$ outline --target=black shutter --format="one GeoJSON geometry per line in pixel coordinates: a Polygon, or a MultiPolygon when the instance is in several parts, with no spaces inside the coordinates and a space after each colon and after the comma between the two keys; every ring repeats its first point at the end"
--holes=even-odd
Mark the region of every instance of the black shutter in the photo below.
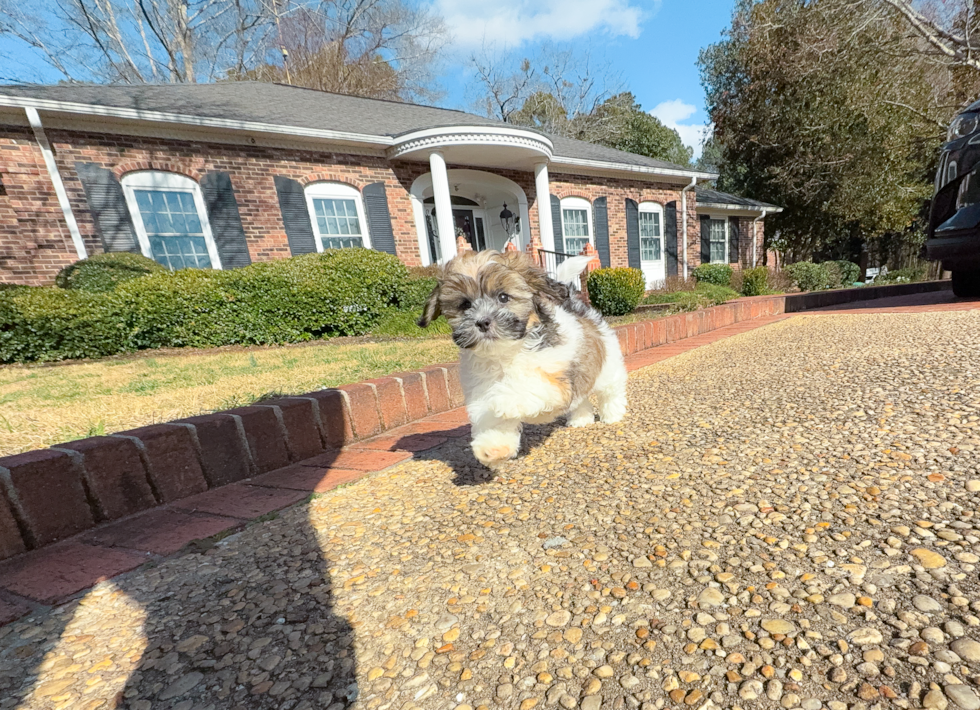
{"type": "Polygon", "coordinates": [[[599,197],[594,200],[593,205],[593,222],[595,234],[595,244],[602,268],[609,268],[610,264],[610,242],[608,220],[607,197],[599,197]]]}
{"type": "Polygon", "coordinates": [[[678,241],[677,237],[678,233],[676,200],[666,204],[664,210],[664,250],[666,258],[665,268],[667,276],[676,276],[678,273],[678,241]]]}
{"type": "Polygon", "coordinates": [[[710,218],[705,215],[700,216],[701,238],[701,263],[710,263],[710,218]]]}
{"type": "Polygon", "coordinates": [[[91,163],[75,162],[75,170],[83,186],[96,228],[106,252],[127,252],[140,253],[135,231],[121,185],[110,170],[91,163]]]}
{"type": "Polygon", "coordinates": [[[729,225],[729,263],[738,263],[740,259],[739,242],[740,235],[739,232],[739,221],[737,217],[732,217],[728,219],[729,225]]]}
{"type": "Polygon", "coordinates": [[[296,255],[316,252],[315,239],[303,187],[299,182],[282,176],[274,176],[274,181],[278,196],[281,214],[291,254],[296,255]]]}
{"type": "Polygon", "coordinates": [[[206,207],[210,227],[223,269],[239,268],[252,264],[234,190],[229,173],[225,172],[209,172],[199,181],[206,207]]]}
{"type": "Polygon", "coordinates": [[[396,255],[395,242],[384,182],[377,182],[365,186],[362,193],[371,241],[371,246],[376,250],[396,255]]]}
{"type": "Polygon", "coordinates": [[[628,263],[629,267],[639,269],[641,268],[641,258],[638,202],[626,197],[625,204],[628,263]]]}
{"type": "Polygon", "coordinates": [[[563,240],[562,219],[560,201],[558,197],[552,194],[550,197],[552,214],[554,241],[554,251],[564,254],[565,248],[563,240]]]}

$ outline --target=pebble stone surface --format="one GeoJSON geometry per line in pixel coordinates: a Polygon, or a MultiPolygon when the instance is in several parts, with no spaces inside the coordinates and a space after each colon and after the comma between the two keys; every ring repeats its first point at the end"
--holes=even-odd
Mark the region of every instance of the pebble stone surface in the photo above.
{"type": "Polygon", "coordinates": [[[584,429],[529,427],[524,457],[488,477],[472,459],[463,441],[451,441],[408,462],[292,508],[212,545],[199,546],[96,586],[80,599],[0,627],[0,710],[35,708],[218,710],[228,708],[458,710],[530,708],[784,708],[788,710],[980,709],[980,310],[942,314],[798,316],[676,357],[632,374],[628,420],[584,429]]]}

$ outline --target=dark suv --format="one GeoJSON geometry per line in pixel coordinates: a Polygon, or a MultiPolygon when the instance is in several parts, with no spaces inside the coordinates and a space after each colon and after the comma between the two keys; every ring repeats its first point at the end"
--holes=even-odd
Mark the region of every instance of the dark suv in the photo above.
{"type": "Polygon", "coordinates": [[[953,290],[956,296],[980,296],[980,100],[958,114],[949,127],[947,141],[940,156],[925,248],[928,259],[942,261],[943,268],[952,272],[953,290]]]}

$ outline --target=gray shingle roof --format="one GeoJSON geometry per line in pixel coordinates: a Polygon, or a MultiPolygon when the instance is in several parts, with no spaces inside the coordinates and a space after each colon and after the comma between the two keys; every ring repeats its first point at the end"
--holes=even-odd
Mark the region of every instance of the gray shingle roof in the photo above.
{"type": "MultiPolygon", "coordinates": [[[[63,102],[268,124],[305,129],[320,129],[389,137],[425,129],[452,126],[513,126],[498,121],[457,110],[344,95],[276,84],[252,82],[227,82],[214,84],[140,85],[16,85],[0,86],[0,96],[63,102]]],[[[581,141],[549,135],[554,145],[556,156],[690,172],[690,168],[581,141]]]]}
{"type": "Polygon", "coordinates": [[[743,207],[749,209],[759,209],[766,208],[781,209],[778,206],[763,202],[718,191],[707,187],[697,186],[695,189],[697,205],[727,205],[743,207]]]}

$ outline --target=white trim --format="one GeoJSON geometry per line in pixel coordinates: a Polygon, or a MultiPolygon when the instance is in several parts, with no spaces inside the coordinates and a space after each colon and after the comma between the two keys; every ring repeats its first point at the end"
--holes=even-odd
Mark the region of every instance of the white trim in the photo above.
{"type": "MultiPolygon", "coordinates": [[[[665,233],[664,208],[659,202],[651,201],[645,201],[638,204],[638,214],[647,213],[659,214],[660,218],[659,223],[660,227],[661,255],[659,260],[648,260],[648,263],[656,263],[665,261],[665,253],[666,249],[665,238],[665,233]]],[[[643,237],[640,233],[641,247],[641,264],[643,263],[642,254],[642,241],[643,237]]]]}
{"type": "MultiPolygon", "coordinates": [[[[548,163],[543,161],[535,164],[534,169],[536,200],[538,208],[539,222],[539,235],[542,248],[548,251],[556,251],[554,240],[554,230],[550,191],[548,163]]],[[[522,244],[520,248],[524,249],[526,245],[522,244]]]]}
{"type": "Polygon", "coordinates": [[[86,259],[87,251],[72,210],[71,205],[56,162],[39,115],[36,108],[28,106],[25,110],[26,115],[42,154],[49,176],[51,180],[74,246],[79,259],[86,259]]]}
{"type": "Polygon", "coordinates": [[[179,191],[190,191],[192,194],[211,262],[212,269],[222,270],[221,261],[210,226],[201,190],[199,184],[191,178],[177,173],[161,171],[140,171],[129,173],[123,176],[121,183],[128,208],[131,214],[142,254],[149,258],[153,258],[148,236],[135,195],[135,189],[141,188],[145,189],[179,191]]]}
{"type": "MultiPolygon", "coordinates": [[[[584,198],[576,196],[571,196],[560,199],[560,206],[561,227],[562,239],[561,250],[564,254],[566,247],[565,242],[568,237],[565,233],[564,210],[585,210],[587,218],[588,238],[589,243],[594,247],[595,245],[595,240],[592,209],[592,203],[588,200],[584,198]]],[[[580,239],[581,237],[572,236],[573,239],[580,239]]]]}
{"type": "Polygon", "coordinates": [[[697,206],[699,212],[704,211],[726,210],[753,215],[761,213],[761,217],[767,214],[772,214],[783,211],[783,208],[770,206],[762,207],[756,207],[744,205],[702,202],[698,201],[697,206]]]}
{"type": "Polygon", "coordinates": [[[32,99],[0,95],[0,106],[26,107],[86,115],[103,116],[138,120],[267,133],[312,137],[330,140],[388,146],[393,144],[393,139],[384,136],[318,129],[208,117],[202,117],[173,113],[49,100],[32,99]]]}
{"type": "Polygon", "coordinates": [[[395,138],[393,147],[388,150],[388,158],[395,159],[415,152],[455,146],[467,146],[480,145],[518,147],[525,148],[539,156],[550,158],[552,154],[553,144],[543,135],[526,130],[496,127],[479,127],[452,126],[411,132],[395,138]]]}
{"type": "Polygon", "coordinates": [[[348,199],[354,202],[361,233],[359,235],[365,248],[372,248],[367,226],[361,193],[357,188],[344,183],[323,181],[312,183],[305,187],[304,192],[309,216],[313,229],[317,252],[325,251],[321,242],[324,237],[329,238],[343,237],[345,235],[324,235],[320,233],[314,206],[314,199],[348,199]]]}
{"type": "Polygon", "coordinates": [[[617,172],[628,172],[711,180],[719,178],[718,174],[679,169],[665,168],[587,159],[574,158],[556,155],[552,157],[551,162],[552,166],[564,165],[591,168],[601,170],[609,170],[617,172]]]}

